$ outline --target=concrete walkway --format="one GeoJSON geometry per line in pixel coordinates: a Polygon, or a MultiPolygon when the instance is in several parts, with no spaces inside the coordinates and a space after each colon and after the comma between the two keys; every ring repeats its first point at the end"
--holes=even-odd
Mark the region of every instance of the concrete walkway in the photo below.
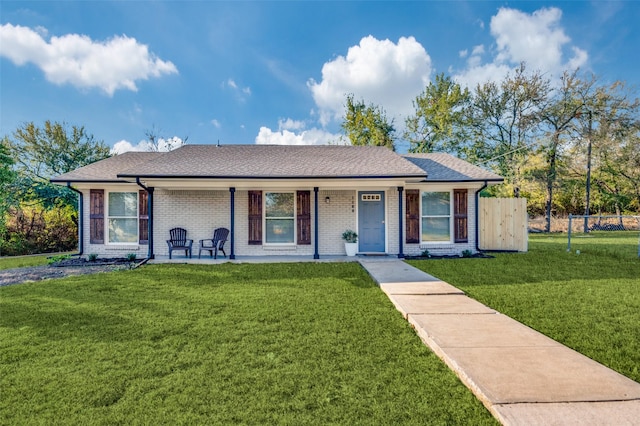
{"type": "Polygon", "coordinates": [[[640,425],[640,384],[543,335],[524,325],[464,295],[462,291],[399,260],[379,260],[359,259],[360,262],[424,341],[462,380],[500,422],[506,425],[640,425]]]}

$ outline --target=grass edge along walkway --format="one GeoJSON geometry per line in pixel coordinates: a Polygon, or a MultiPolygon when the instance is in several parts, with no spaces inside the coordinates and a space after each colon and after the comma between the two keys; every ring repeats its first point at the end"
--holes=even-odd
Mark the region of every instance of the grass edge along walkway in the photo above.
{"type": "Polygon", "coordinates": [[[495,259],[413,260],[408,263],[464,291],[467,295],[626,376],[640,382],[640,276],[640,260],[636,255],[638,232],[617,233],[611,232],[578,239],[571,245],[581,253],[566,253],[567,236],[562,234],[530,235],[529,253],[494,253],[495,259]]]}
{"type": "Polygon", "coordinates": [[[35,423],[274,424],[496,424],[490,414],[439,358],[428,349],[358,263],[303,263],[297,264],[149,265],[136,270],[9,286],[0,289],[0,389],[0,423],[20,424],[35,423]]]}

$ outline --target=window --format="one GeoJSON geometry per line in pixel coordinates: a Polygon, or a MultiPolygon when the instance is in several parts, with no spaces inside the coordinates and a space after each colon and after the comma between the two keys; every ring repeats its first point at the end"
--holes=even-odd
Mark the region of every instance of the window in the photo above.
{"type": "Polygon", "coordinates": [[[138,243],[138,192],[110,192],[108,195],[108,243],[138,243]]]}
{"type": "Polygon", "coordinates": [[[451,242],[451,196],[450,192],[422,192],[422,206],[421,219],[422,225],[421,242],[451,242]]]}
{"type": "Polygon", "coordinates": [[[270,244],[293,244],[295,241],[295,197],[293,192],[275,193],[277,192],[265,192],[265,243],[270,244]]]}

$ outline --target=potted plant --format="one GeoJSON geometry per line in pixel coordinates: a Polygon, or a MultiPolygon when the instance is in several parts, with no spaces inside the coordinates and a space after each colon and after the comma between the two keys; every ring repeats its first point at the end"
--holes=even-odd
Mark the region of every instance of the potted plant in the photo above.
{"type": "Polygon", "coordinates": [[[342,238],[345,242],[345,249],[347,256],[355,256],[358,250],[357,237],[358,239],[357,233],[350,229],[343,232],[342,238]]]}

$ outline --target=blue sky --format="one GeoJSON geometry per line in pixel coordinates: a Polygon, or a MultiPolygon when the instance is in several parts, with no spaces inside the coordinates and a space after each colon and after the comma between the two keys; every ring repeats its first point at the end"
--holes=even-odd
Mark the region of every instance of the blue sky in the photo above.
{"type": "Polygon", "coordinates": [[[412,108],[412,101],[437,74],[443,71],[469,87],[488,79],[499,80],[522,61],[556,79],[566,69],[576,67],[596,73],[603,82],[621,80],[636,88],[640,87],[640,1],[491,2],[477,1],[390,2],[340,1],[183,2],[13,1],[0,1],[0,136],[9,135],[25,122],[63,121],[71,125],[82,125],[99,140],[120,151],[144,148],[145,133],[152,129],[164,138],[188,138],[188,143],[205,144],[271,143],[306,144],[335,143],[339,138],[346,93],[383,107],[399,131],[412,108]]]}

